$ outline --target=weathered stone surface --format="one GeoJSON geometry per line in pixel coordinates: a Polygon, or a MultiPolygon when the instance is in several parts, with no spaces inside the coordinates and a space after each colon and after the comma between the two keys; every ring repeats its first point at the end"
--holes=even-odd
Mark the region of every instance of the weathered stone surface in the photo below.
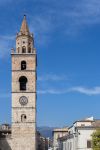
{"type": "MultiPolygon", "coordinates": [[[[33,36],[29,31],[28,26],[26,21],[26,17],[24,16],[20,32],[17,34],[16,41],[16,51],[12,50],[12,56],[11,54],[12,60],[12,126],[11,130],[12,134],[8,134],[8,132],[7,131],[5,136],[2,132],[2,136],[0,138],[0,150],[36,150],[36,51],[34,47],[34,41],[33,36]],[[20,77],[21,77],[23,76],[27,79],[27,83],[25,83],[25,87],[27,87],[23,90],[20,88],[21,84],[19,81],[20,77]],[[23,96],[27,98],[27,103],[24,105],[18,100],[23,96]],[[26,65],[26,69],[22,69],[22,61],[25,61],[26,65]]],[[[20,81],[23,82],[25,81],[20,81]]]]}

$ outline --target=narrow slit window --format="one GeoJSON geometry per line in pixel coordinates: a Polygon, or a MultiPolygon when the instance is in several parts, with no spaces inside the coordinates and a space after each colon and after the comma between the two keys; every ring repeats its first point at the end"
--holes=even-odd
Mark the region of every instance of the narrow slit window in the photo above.
{"type": "Polygon", "coordinates": [[[21,61],[21,70],[26,70],[26,61],[21,61]]]}

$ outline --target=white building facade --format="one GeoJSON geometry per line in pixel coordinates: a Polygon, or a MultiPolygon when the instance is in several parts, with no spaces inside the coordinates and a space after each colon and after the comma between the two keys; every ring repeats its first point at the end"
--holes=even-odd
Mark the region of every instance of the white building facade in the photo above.
{"type": "Polygon", "coordinates": [[[53,150],[58,150],[59,148],[58,138],[60,138],[64,136],[68,133],[68,128],[57,128],[53,130],[53,150]]]}
{"type": "Polygon", "coordinates": [[[68,133],[65,137],[64,135],[63,137],[58,139],[59,145],[59,149],[62,150],[92,150],[92,135],[94,131],[98,128],[100,128],[100,120],[94,120],[93,117],[89,118],[88,118],[84,120],[74,122],[72,126],[70,128],[69,126],[68,133]]]}

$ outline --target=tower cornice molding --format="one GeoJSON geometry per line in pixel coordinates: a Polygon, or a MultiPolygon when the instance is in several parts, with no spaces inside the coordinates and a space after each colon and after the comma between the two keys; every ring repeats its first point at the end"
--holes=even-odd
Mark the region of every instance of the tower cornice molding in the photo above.
{"type": "Polygon", "coordinates": [[[26,34],[28,35],[18,33],[16,36],[16,41],[17,39],[17,38],[22,37],[27,37],[33,39],[34,38],[33,34],[26,34]]]}
{"type": "Polygon", "coordinates": [[[36,107],[28,107],[30,106],[26,107],[21,107],[23,106],[19,107],[11,107],[14,109],[36,109],[36,107]]]}
{"type": "Polygon", "coordinates": [[[34,53],[19,53],[13,52],[15,53],[11,53],[11,55],[19,55],[23,57],[23,56],[36,55],[38,54],[34,53]]]}
{"type": "Polygon", "coordinates": [[[21,92],[23,91],[19,92],[13,92],[13,91],[10,93],[23,93],[21,94],[26,93],[36,93],[34,94],[38,93],[36,91],[30,92],[21,92]]]}
{"type": "Polygon", "coordinates": [[[26,71],[22,70],[24,71],[20,70],[11,70],[14,72],[20,72],[20,71],[24,73],[25,72],[36,72],[36,70],[24,70],[26,71]]]}

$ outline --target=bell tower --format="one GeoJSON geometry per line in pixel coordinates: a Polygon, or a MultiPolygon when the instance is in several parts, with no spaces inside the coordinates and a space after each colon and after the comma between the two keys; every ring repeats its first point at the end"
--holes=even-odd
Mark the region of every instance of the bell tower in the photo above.
{"type": "Polygon", "coordinates": [[[11,52],[12,60],[12,150],[36,150],[36,51],[34,47],[34,41],[33,34],[30,33],[27,23],[25,14],[22,23],[21,28],[19,33],[17,33],[16,40],[16,50],[12,49],[12,54],[11,52]]]}

